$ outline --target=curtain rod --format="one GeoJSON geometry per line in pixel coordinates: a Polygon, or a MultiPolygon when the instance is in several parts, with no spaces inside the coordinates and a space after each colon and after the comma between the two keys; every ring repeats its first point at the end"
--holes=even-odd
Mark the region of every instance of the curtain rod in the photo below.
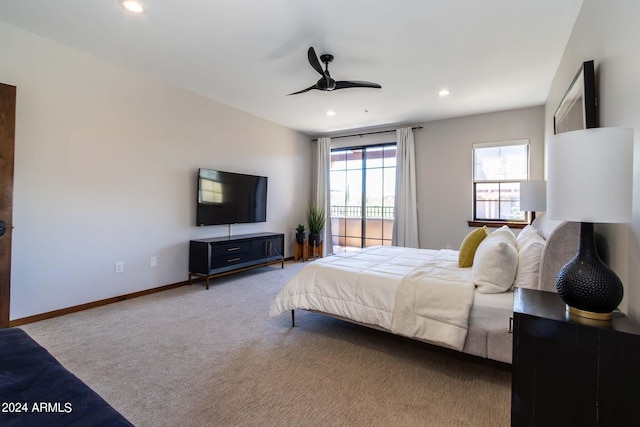
{"type": "MultiPolygon", "coordinates": [[[[361,137],[365,135],[379,134],[392,132],[396,132],[396,130],[384,130],[386,131],[382,131],[368,132],[362,133],[349,135],[345,135],[333,137],[331,137],[332,140],[335,139],[358,136],[361,137]]],[[[418,130],[424,128],[421,126],[416,126],[411,128],[413,129],[411,130],[418,130]]],[[[316,142],[319,139],[315,138],[310,141],[316,142]]]]}

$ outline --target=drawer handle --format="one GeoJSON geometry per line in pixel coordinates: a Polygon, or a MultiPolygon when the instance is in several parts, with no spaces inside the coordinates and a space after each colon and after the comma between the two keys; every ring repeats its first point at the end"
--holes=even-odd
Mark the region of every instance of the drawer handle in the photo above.
{"type": "Polygon", "coordinates": [[[235,262],[240,260],[240,258],[234,258],[233,259],[229,259],[228,258],[227,263],[235,262]]]}
{"type": "Polygon", "coordinates": [[[236,247],[232,248],[228,248],[227,250],[228,252],[232,252],[235,251],[240,250],[240,247],[236,247]]]}
{"type": "Polygon", "coordinates": [[[513,317],[511,317],[510,316],[509,321],[508,333],[513,333],[513,317]]]}

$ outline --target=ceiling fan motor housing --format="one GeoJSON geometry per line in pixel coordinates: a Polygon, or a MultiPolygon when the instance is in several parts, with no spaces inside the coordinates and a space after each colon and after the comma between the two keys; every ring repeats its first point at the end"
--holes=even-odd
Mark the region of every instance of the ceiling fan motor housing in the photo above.
{"type": "Polygon", "coordinates": [[[336,87],[336,81],[333,79],[329,77],[323,77],[317,81],[317,88],[322,91],[331,91],[335,89],[336,87]]]}

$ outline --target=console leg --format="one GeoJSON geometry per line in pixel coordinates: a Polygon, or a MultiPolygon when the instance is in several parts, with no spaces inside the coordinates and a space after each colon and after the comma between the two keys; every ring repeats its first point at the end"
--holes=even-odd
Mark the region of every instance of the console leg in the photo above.
{"type": "Polygon", "coordinates": [[[206,290],[210,289],[209,288],[209,277],[208,275],[205,279],[206,283],[206,290]]]}
{"type": "Polygon", "coordinates": [[[291,311],[291,316],[292,324],[292,328],[295,327],[295,316],[294,312],[296,311],[292,310],[291,311]]]}
{"type": "Polygon", "coordinates": [[[188,285],[191,286],[192,284],[192,276],[190,272],[189,274],[188,281],[188,285]]]}

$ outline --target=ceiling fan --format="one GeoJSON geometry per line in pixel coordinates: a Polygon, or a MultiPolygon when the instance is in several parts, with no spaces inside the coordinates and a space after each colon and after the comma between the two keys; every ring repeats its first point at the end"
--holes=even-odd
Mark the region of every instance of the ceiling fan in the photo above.
{"type": "Polygon", "coordinates": [[[305,89],[289,94],[287,95],[293,95],[303,93],[313,89],[324,91],[331,91],[339,89],[363,87],[370,88],[381,88],[380,84],[364,81],[335,81],[330,75],[328,68],[328,64],[334,60],[333,55],[327,54],[320,55],[319,61],[313,46],[308,49],[308,58],[310,65],[323,76],[313,85],[305,89]],[[325,64],[325,68],[323,71],[320,61],[321,61],[325,64]]]}

